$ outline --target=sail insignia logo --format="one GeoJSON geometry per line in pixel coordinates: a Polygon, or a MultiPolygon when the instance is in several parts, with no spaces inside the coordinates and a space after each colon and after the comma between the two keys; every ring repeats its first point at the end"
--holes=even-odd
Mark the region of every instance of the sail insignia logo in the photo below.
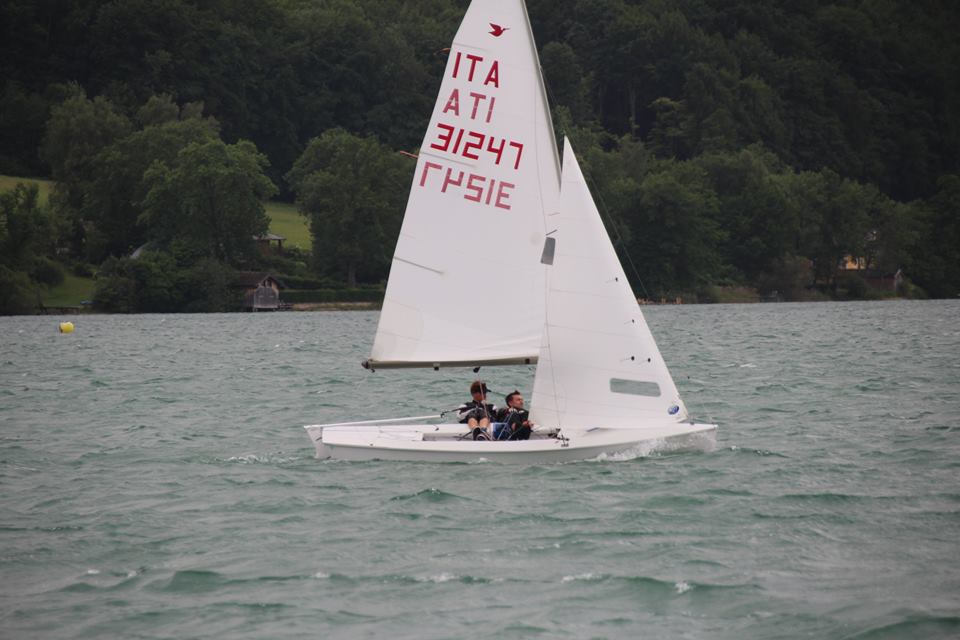
{"type": "Polygon", "coordinates": [[[489,23],[492,30],[489,33],[495,37],[500,37],[505,31],[509,29],[509,27],[504,27],[494,23],[489,23]]]}

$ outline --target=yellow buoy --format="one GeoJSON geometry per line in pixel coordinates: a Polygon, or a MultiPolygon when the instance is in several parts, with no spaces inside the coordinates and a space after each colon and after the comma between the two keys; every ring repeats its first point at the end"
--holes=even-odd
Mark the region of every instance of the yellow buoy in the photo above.
{"type": "Polygon", "coordinates": [[[63,322],[59,323],[59,332],[68,334],[74,332],[74,326],[72,322],[66,321],[68,322],[63,322]]]}

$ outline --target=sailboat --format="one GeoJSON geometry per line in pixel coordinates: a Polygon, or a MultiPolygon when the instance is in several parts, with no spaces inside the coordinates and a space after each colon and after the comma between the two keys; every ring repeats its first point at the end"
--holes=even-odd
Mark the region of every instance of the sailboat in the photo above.
{"type": "Polygon", "coordinates": [[[470,462],[478,460],[529,463],[581,460],[636,450],[706,448],[713,443],[717,425],[692,422],[648,327],[599,214],[569,140],[565,138],[561,163],[529,19],[523,0],[473,0],[451,46],[438,98],[420,151],[370,357],[362,365],[371,370],[414,367],[441,368],[536,364],[529,418],[536,426],[530,440],[492,441],[472,440],[465,425],[427,422],[437,415],[305,426],[320,458],[470,462]]]}

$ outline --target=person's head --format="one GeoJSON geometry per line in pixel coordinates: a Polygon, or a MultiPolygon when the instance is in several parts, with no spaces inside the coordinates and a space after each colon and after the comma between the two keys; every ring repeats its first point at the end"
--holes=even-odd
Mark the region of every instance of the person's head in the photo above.
{"type": "Polygon", "coordinates": [[[487,394],[488,390],[486,384],[478,380],[471,384],[470,391],[472,395],[475,399],[480,400],[484,398],[487,394]]]}
{"type": "Polygon", "coordinates": [[[523,409],[524,405],[524,400],[522,395],[519,391],[515,391],[507,395],[505,399],[507,406],[512,408],[519,409],[523,409]]]}

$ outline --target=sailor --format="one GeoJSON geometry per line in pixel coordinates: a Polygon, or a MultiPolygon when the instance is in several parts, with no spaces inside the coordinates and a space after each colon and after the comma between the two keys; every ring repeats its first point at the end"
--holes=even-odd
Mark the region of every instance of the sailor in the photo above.
{"type": "Polygon", "coordinates": [[[507,406],[499,410],[496,415],[497,428],[493,431],[496,440],[529,440],[531,433],[531,423],[529,419],[529,413],[524,407],[524,400],[522,394],[516,390],[506,396],[505,401],[507,406]]]}
{"type": "Polygon", "coordinates": [[[473,399],[458,407],[460,423],[467,424],[471,430],[474,440],[490,440],[490,435],[488,429],[492,418],[496,415],[497,409],[494,405],[486,402],[486,398],[488,391],[486,384],[478,380],[471,383],[470,391],[473,399]]]}

